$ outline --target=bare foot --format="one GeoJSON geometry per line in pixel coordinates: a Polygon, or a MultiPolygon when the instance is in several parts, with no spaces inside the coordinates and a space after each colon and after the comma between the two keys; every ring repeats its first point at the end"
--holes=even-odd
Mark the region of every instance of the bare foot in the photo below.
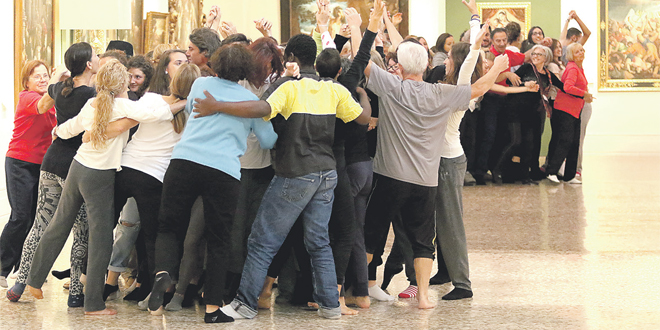
{"type": "Polygon", "coordinates": [[[319,309],[319,307],[318,303],[312,302],[308,302],[308,307],[313,307],[311,308],[319,309]]]}
{"type": "Polygon", "coordinates": [[[359,312],[346,306],[345,302],[344,297],[340,297],[339,299],[341,310],[341,314],[344,315],[357,315],[359,312]]]}
{"type": "Polygon", "coordinates": [[[424,298],[418,297],[418,308],[421,309],[432,309],[436,307],[434,303],[427,299],[429,298],[424,298]]]}
{"type": "Polygon", "coordinates": [[[117,313],[117,311],[112,309],[106,308],[106,309],[98,311],[94,311],[90,312],[85,311],[84,315],[93,315],[91,316],[98,315],[116,315],[117,313]]]}
{"type": "Polygon", "coordinates": [[[37,299],[43,299],[43,291],[40,289],[35,288],[29,285],[27,285],[27,288],[30,293],[31,294],[37,299]]]}
{"type": "Polygon", "coordinates": [[[161,307],[154,311],[150,311],[150,314],[154,316],[159,316],[163,315],[164,311],[164,309],[161,305],[161,307]]]}
{"type": "Polygon", "coordinates": [[[258,299],[258,308],[261,309],[270,309],[272,305],[271,301],[271,297],[272,293],[265,294],[267,293],[262,292],[258,299]]]}
{"type": "Polygon", "coordinates": [[[367,296],[362,296],[364,297],[357,296],[359,297],[355,297],[355,303],[359,308],[368,309],[370,306],[370,298],[367,296]]]}

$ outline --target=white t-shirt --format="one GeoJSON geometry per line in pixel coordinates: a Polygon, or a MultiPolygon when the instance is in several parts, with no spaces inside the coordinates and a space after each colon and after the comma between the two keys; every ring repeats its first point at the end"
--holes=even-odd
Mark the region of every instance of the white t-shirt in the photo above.
{"type": "MultiPolygon", "coordinates": [[[[103,148],[97,149],[93,147],[91,142],[83,143],[79,148],[74,158],[78,162],[86,167],[99,170],[114,169],[120,170],[122,151],[127,142],[129,133],[125,132],[116,137],[108,140],[103,148]]],[[[114,101],[113,111],[109,123],[122,118],[128,118],[133,119],[141,123],[151,123],[165,120],[168,121],[173,118],[169,105],[166,104],[157,108],[153,108],[142,106],[140,101],[135,102],[128,99],[120,98],[116,98],[114,101]]],[[[93,127],[95,114],[96,110],[91,105],[96,98],[91,98],[83,107],[78,115],[57,127],[57,134],[60,138],[67,139],[76,136],[86,130],[91,131],[93,127]]]]}
{"type": "MultiPolygon", "coordinates": [[[[239,158],[242,169],[260,169],[265,168],[271,165],[270,149],[262,149],[258,140],[254,133],[249,133],[247,140],[247,148],[243,156],[239,158]]],[[[239,84],[250,91],[258,97],[260,98],[263,93],[267,90],[270,85],[269,83],[264,84],[261,88],[257,88],[245,80],[241,80],[239,84]]]]}
{"type": "MultiPolygon", "coordinates": [[[[182,133],[176,133],[171,120],[166,120],[148,123],[141,123],[138,129],[124,150],[122,156],[121,165],[127,167],[143,172],[152,176],[162,182],[166,171],[169,165],[173,149],[175,145],[181,138],[182,133]]],[[[167,106],[169,109],[169,104],[165,101],[161,95],[154,93],[146,93],[139,101],[140,106],[152,109],[167,106]]]]}

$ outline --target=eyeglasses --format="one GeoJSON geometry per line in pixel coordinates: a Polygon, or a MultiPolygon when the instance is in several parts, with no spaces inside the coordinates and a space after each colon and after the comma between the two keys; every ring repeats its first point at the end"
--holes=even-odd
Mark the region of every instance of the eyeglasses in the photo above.
{"type": "Polygon", "coordinates": [[[545,54],[541,53],[531,53],[531,56],[545,56],[545,54]]]}
{"type": "Polygon", "coordinates": [[[387,71],[396,71],[398,68],[398,63],[394,64],[390,66],[387,66],[387,71]]]}

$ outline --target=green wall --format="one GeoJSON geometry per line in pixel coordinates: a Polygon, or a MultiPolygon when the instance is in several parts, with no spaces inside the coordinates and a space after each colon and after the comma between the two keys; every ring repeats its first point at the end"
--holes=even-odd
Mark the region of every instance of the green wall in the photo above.
{"type": "MultiPolygon", "coordinates": [[[[561,7],[561,0],[510,0],[508,1],[477,1],[480,2],[500,2],[507,3],[530,2],[532,14],[531,19],[531,26],[540,26],[548,37],[558,38],[561,32],[560,19],[561,15],[560,11],[561,7]]],[[[470,14],[460,0],[446,0],[446,24],[448,32],[457,38],[463,31],[469,27],[468,22],[470,18],[470,14]]],[[[429,40],[429,44],[434,44],[435,40],[429,40]]],[[[526,34],[523,38],[526,39],[526,34]]],[[[565,13],[565,16],[569,13],[565,13]]]]}

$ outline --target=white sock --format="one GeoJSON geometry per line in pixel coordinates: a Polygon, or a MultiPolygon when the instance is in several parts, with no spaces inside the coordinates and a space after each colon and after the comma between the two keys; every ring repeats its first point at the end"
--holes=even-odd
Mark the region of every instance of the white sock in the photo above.
{"type": "Polygon", "coordinates": [[[231,305],[226,305],[220,308],[220,310],[226,315],[231,317],[235,319],[242,319],[246,318],[244,317],[231,307],[231,305]]]}
{"type": "Polygon", "coordinates": [[[369,292],[369,296],[379,301],[394,301],[395,299],[394,297],[389,295],[382,290],[378,285],[374,285],[374,286],[368,288],[369,292]]]}

